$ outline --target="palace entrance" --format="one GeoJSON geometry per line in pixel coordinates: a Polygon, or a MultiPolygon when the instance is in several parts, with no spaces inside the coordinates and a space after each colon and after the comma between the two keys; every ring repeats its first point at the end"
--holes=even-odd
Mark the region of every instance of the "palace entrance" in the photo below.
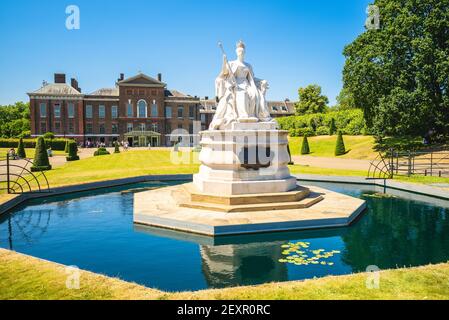
{"type": "Polygon", "coordinates": [[[124,138],[133,143],[129,146],[136,147],[148,147],[149,143],[153,147],[161,146],[160,145],[160,138],[161,134],[153,131],[130,131],[132,132],[124,133],[124,138]]]}

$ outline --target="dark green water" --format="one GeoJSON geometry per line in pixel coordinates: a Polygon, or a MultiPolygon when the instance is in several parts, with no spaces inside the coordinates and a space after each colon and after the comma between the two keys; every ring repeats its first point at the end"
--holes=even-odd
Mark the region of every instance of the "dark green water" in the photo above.
{"type": "MultiPolygon", "coordinates": [[[[449,202],[391,190],[387,190],[389,196],[379,196],[376,192],[380,191],[357,185],[321,184],[317,185],[367,200],[368,210],[351,227],[325,230],[211,238],[133,225],[133,192],[121,192],[127,189],[133,189],[152,184],[136,185],[113,189],[108,192],[87,193],[32,202],[0,218],[0,246],[67,265],[75,265],[81,268],[166,290],[193,290],[211,287],[220,287],[302,279],[364,271],[369,266],[374,265],[381,269],[449,261],[449,202]],[[296,259],[297,264],[285,262],[296,252],[285,252],[293,246],[301,252],[296,259]]],[[[152,186],[167,185],[156,183],[152,186]]]]}

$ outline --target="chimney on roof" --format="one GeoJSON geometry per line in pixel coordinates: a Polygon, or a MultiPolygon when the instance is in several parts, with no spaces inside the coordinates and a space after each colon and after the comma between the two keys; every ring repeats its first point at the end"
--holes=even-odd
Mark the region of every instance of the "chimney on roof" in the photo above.
{"type": "Polygon", "coordinates": [[[78,86],[78,82],[75,78],[71,78],[71,86],[78,91],[80,91],[80,88],[78,86]]]}
{"type": "Polygon", "coordinates": [[[120,77],[119,77],[118,81],[120,81],[124,80],[124,73],[120,73],[120,77]]]}
{"type": "Polygon", "coordinates": [[[206,101],[210,99],[209,98],[208,96],[205,96],[205,99],[206,101]]]}
{"type": "Polygon", "coordinates": [[[66,83],[66,75],[62,73],[55,73],[54,76],[54,82],[57,83],[66,83]]]}
{"type": "Polygon", "coordinates": [[[157,75],[157,80],[160,82],[162,82],[162,75],[163,74],[159,73],[157,75]]]}

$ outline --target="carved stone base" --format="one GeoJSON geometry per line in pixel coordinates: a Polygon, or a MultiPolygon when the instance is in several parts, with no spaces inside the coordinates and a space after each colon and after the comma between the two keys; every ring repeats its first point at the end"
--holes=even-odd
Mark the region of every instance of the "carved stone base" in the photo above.
{"type": "Polygon", "coordinates": [[[255,123],[236,122],[232,124],[232,130],[222,131],[218,130],[201,132],[201,143],[202,148],[199,157],[202,164],[198,174],[194,175],[193,182],[199,191],[210,194],[225,195],[233,195],[259,193],[274,193],[290,191],[296,187],[296,179],[291,176],[287,165],[290,159],[287,150],[287,131],[277,130],[276,122],[259,122],[255,123]]]}

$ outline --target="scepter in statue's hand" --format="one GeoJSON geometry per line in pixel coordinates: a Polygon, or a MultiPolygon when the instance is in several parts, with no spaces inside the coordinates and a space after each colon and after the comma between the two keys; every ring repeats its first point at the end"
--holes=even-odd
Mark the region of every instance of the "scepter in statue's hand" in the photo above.
{"type": "Polygon", "coordinates": [[[225,61],[226,61],[226,65],[228,70],[228,72],[231,76],[232,80],[235,85],[237,84],[236,80],[231,68],[228,59],[227,61],[227,56],[224,50],[223,46],[221,42],[218,42],[218,45],[221,50],[225,61]]]}

